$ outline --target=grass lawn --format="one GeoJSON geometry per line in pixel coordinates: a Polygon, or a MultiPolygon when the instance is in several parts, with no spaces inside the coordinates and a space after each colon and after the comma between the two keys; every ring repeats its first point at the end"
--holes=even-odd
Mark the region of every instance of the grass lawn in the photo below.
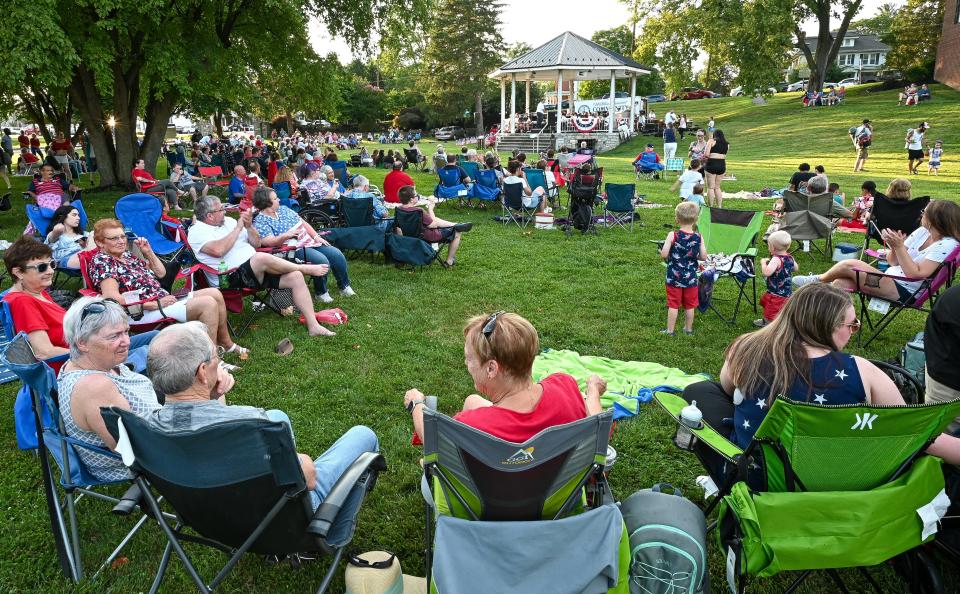
{"type": "MultiPolygon", "coordinates": [[[[752,329],[753,311],[743,312],[733,328],[710,314],[698,316],[693,337],[666,338],[657,333],[665,324],[663,269],[650,239],[662,239],[673,220],[674,196],[664,180],[640,182],[639,191],[668,207],[641,211],[646,226],[632,232],[601,229],[598,236],[565,236],[557,231],[523,231],[491,221],[494,211],[459,209],[451,203],[439,206],[443,217],[477,223],[465,237],[454,270],[436,265],[411,272],[384,265],[381,258],[361,257],[350,261],[350,275],[358,297],[335,300],[352,318],[335,338],[310,339],[296,321],[265,314],[240,342],[254,350],[229,398],[233,403],[283,409],[291,416],[300,451],[316,456],[352,424],[367,424],[378,434],[389,465],[365,507],[352,551],[385,549],[397,552],[407,573],[423,575],[419,450],[408,445],[412,429],[401,396],[411,386],[440,397],[442,411],[453,414],[473,387],[463,363],[461,327],[467,317],[500,309],[515,311],[530,319],[540,332],[542,346],[626,360],[652,361],[691,372],[719,373],[724,349],[735,336],[752,329]],[[295,344],[294,354],[283,359],[272,353],[273,345],[288,335],[295,344]]],[[[731,143],[727,169],[738,178],[722,185],[726,192],[784,186],[799,162],[822,164],[851,200],[864,179],[874,179],[881,188],[907,171],[902,137],[922,119],[933,124],[927,138],[945,140],[944,165],[940,177],[913,176],[915,194],[956,200],[960,186],[955,149],[960,143],[960,95],[935,85],[933,101],[917,107],[896,107],[896,92],[865,93],[866,86],[850,90],[845,106],[802,109],[798,93],[777,95],[764,106],[753,106],[749,98],[728,98],[668,104],[702,123],[713,115],[731,143]],[[867,174],[850,174],[855,156],[846,131],[867,116],[876,125],[867,174]]],[[[4,528],[0,543],[0,592],[138,592],[149,588],[165,541],[156,525],[142,531],[124,553],[128,562],[73,588],[61,574],[52,545],[36,458],[15,448],[12,414],[0,415],[0,435],[7,436],[0,460],[6,479],[0,487],[4,528]]],[[[658,482],[671,482],[699,501],[695,477],[703,472],[692,455],[675,450],[669,440],[673,427],[654,405],[647,405],[635,419],[619,424],[612,441],[620,456],[610,479],[619,498],[658,482]]],[[[327,564],[324,560],[296,571],[247,556],[224,585],[226,591],[300,592],[316,587],[327,564]]],[[[96,502],[83,502],[81,514],[85,564],[89,575],[118,541],[130,521],[112,517],[96,502]]],[[[924,316],[908,312],[862,354],[874,358],[892,358],[908,338],[923,328],[924,316]]],[[[599,158],[609,182],[633,182],[631,161],[648,139],[643,137],[599,158]]],[[[15,208],[0,215],[0,237],[13,240],[26,224],[23,208],[15,195],[15,208]]],[[[84,201],[92,219],[110,215],[119,191],[90,194],[84,201]]],[[[166,578],[166,592],[190,591],[192,583],[175,560],[166,578]]],[[[211,577],[224,557],[193,546],[200,571],[211,577]]],[[[711,544],[712,579],[718,592],[723,585],[723,557],[711,544]]],[[[790,578],[782,576],[754,584],[756,593],[782,591],[790,578]]],[[[728,200],[725,207],[768,210],[771,200],[728,200]]],[[[874,571],[890,593],[904,588],[887,567],[874,571]]],[[[800,273],[824,271],[831,263],[799,256],[800,273]]],[[[814,577],[804,592],[833,592],[832,582],[814,577]]],[[[432,175],[414,174],[421,193],[429,193],[435,181],[432,175]]],[[[10,411],[18,384],[0,386],[10,411]]],[[[379,185],[387,171],[363,169],[363,174],[379,185]]],[[[734,288],[719,284],[716,296],[731,298],[734,288]]],[[[862,236],[839,236],[836,241],[862,242],[862,236]]],[[[15,178],[17,191],[26,186],[25,178],[15,178]]],[[[424,153],[434,151],[434,143],[423,142],[424,153]]],[[[343,591],[340,577],[331,591],[343,591]]],[[[669,105],[654,106],[661,116],[669,105]]],[[[957,584],[955,572],[945,582],[957,584]]]]}

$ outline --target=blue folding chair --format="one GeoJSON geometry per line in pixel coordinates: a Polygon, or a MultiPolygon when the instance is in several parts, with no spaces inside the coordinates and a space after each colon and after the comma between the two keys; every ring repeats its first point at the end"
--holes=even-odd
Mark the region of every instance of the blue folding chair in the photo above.
{"type": "Polygon", "coordinates": [[[352,186],[352,181],[355,176],[348,173],[346,161],[336,161],[329,164],[334,171],[335,178],[341,183],[344,188],[348,188],[352,186]]]}
{"type": "Polygon", "coordinates": [[[604,207],[604,226],[608,228],[613,224],[626,229],[629,221],[629,228],[632,232],[636,217],[635,212],[634,198],[636,191],[636,184],[619,184],[607,183],[605,187],[606,201],[604,207]]]}
{"type": "MultiPolygon", "coordinates": [[[[32,204],[29,204],[25,206],[28,219],[32,224],[35,230],[35,235],[40,241],[44,241],[54,214],[53,210],[32,204]]],[[[54,288],[58,288],[71,278],[80,278],[80,271],[76,269],[64,268],[58,268],[55,274],[53,285],[54,288]]],[[[81,201],[77,200],[69,203],[78,210],[82,227],[86,228],[88,218],[81,201]]]]}
{"type": "Polygon", "coordinates": [[[126,229],[133,231],[137,236],[146,238],[154,252],[162,259],[166,261],[172,261],[185,246],[182,242],[169,239],[163,235],[160,230],[161,226],[177,227],[176,225],[161,220],[163,207],[160,201],[156,197],[142,193],[137,193],[125,196],[118,200],[115,206],[115,214],[126,229]]]}
{"type": "MultiPolygon", "coordinates": [[[[127,515],[135,510],[139,494],[137,489],[130,489],[120,499],[95,490],[99,486],[129,483],[129,479],[104,481],[96,478],[89,472],[79,456],[79,450],[84,449],[119,459],[118,455],[110,450],[86,444],[68,436],[55,399],[57,380],[53,371],[47,363],[36,358],[25,333],[19,333],[0,354],[0,362],[19,377],[30,400],[37,438],[44,489],[51,527],[60,564],[66,576],[76,583],[83,579],[83,569],[77,513],[77,503],[86,496],[114,504],[113,514],[127,515]],[[54,472],[54,465],[59,470],[59,481],[54,472]]],[[[147,519],[144,514],[100,567],[94,577],[110,564],[147,519]]]]}
{"type": "Polygon", "coordinates": [[[461,181],[458,168],[442,168],[437,171],[439,182],[435,187],[434,192],[434,196],[445,199],[458,198],[465,200],[470,199],[470,189],[461,181]]]}
{"type": "Polygon", "coordinates": [[[478,163],[469,161],[462,162],[460,165],[464,170],[473,182],[476,182],[480,171],[480,167],[478,163]]]}
{"type": "Polygon", "coordinates": [[[543,169],[529,168],[522,171],[527,180],[529,186],[532,188],[542,187],[546,193],[549,202],[553,204],[559,195],[559,188],[555,185],[551,187],[547,184],[546,174],[543,169]]]}
{"type": "Polygon", "coordinates": [[[277,195],[279,202],[281,206],[286,206],[295,212],[299,212],[301,208],[299,202],[295,199],[291,198],[291,187],[290,182],[274,182],[272,187],[277,195]]]}
{"type": "Polygon", "coordinates": [[[500,198],[502,191],[499,185],[497,176],[495,170],[479,170],[473,186],[473,197],[483,201],[494,201],[500,198]]]}

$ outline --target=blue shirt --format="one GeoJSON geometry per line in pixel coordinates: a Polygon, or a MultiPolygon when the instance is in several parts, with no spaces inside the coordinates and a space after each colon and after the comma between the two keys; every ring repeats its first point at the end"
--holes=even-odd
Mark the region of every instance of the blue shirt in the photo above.
{"type": "MultiPolygon", "coordinates": [[[[785,396],[795,401],[829,405],[860,404],[866,401],[866,396],[855,358],[851,355],[838,352],[833,352],[826,355],[809,359],[811,384],[803,378],[797,378],[785,396]]],[[[763,420],[769,408],[768,404],[769,390],[764,390],[760,393],[746,396],[738,404],[736,393],[734,399],[734,427],[730,438],[740,447],[746,449],[763,420]]]]}
{"type": "Polygon", "coordinates": [[[229,186],[229,192],[228,201],[232,203],[236,203],[240,200],[235,197],[239,195],[245,196],[246,192],[245,180],[241,177],[235,176],[231,180],[229,186]]]}
{"type": "Polygon", "coordinates": [[[663,135],[663,139],[664,143],[676,143],[677,141],[675,133],[673,129],[668,127],[664,129],[663,135]]]}
{"type": "Polygon", "coordinates": [[[698,283],[697,275],[698,259],[702,239],[699,233],[690,233],[677,229],[674,233],[674,238],[667,261],[666,285],[681,288],[697,287],[698,283]]]}

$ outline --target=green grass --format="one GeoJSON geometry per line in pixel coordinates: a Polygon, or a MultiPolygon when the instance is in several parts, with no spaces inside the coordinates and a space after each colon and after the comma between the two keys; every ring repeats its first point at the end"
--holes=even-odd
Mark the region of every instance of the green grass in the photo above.
{"type": "MultiPolygon", "coordinates": [[[[465,236],[455,270],[434,266],[414,271],[400,270],[369,256],[351,260],[350,274],[359,296],[334,303],[347,311],[352,321],[332,339],[310,339],[294,320],[263,315],[241,343],[255,349],[229,399],[235,403],[284,409],[291,417],[301,451],[316,455],[352,424],[366,423],[379,435],[389,466],[364,509],[352,550],[388,549],[399,553],[405,572],[423,575],[418,450],[410,446],[410,422],[401,405],[403,392],[412,386],[440,397],[443,412],[454,413],[464,397],[474,390],[463,364],[461,327],[467,316],[499,309],[516,311],[530,319],[541,333],[541,346],[627,360],[651,361],[693,372],[719,373],[724,348],[737,334],[751,330],[752,312],[743,313],[734,328],[709,315],[697,316],[695,337],[666,338],[658,334],[665,321],[663,267],[649,240],[664,238],[676,202],[665,181],[645,182],[638,189],[669,208],[642,211],[646,226],[635,231],[601,230],[598,237],[564,236],[555,230],[526,233],[491,222],[492,211],[466,210],[447,203],[439,208],[444,218],[475,221],[475,229],[465,236]],[[272,354],[272,346],[288,335],[297,349],[286,359],[272,354]]],[[[897,108],[894,92],[864,93],[862,86],[849,92],[846,106],[802,110],[798,94],[777,95],[765,106],[757,107],[744,97],[670,104],[702,123],[713,114],[730,141],[729,168],[739,179],[722,184],[727,192],[784,186],[800,161],[823,165],[851,199],[863,179],[873,179],[882,187],[905,171],[904,130],[923,119],[934,125],[928,139],[943,138],[947,152],[940,178],[914,177],[915,194],[954,199],[960,186],[954,147],[960,146],[960,133],[949,127],[960,118],[960,95],[934,86],[934,101],[919,107],[897,108]],[[845,131],[866,116],[877,124],[868,175],[851,175],[854,155],[845,131]]],[[[0,457],[6,479],[0,488],[4,529],[0,542],[0,592],[134,592],[148,589],[165,540],[154,525],[141,532],[124,554],[130,562],[73,588],[61,575],[51,542],[36,458],[15,448],[11,414],[0,415],[0,434],[8,436],[0,457]]],[[[654,406],[646,406],[637,418],[619,424],[612,441],[620,456],[611,477],[615,493],[621,497],[657,482],[672,482],[699,499],[694,477],[703,473],[693,457],[675,450],[669,442],[672,426],[654,406]]],[[[322,561],[295,571],[247,556],[224,585],[227,591],[301,592],[317,585],[327,563],[322,561]]],[[[129,521],[108,516],[97,502],[84,501],[82,523],[86,565],[90,573],[123,533],[129,521]]],[[[923,325],[924,316],[908,312],[862,355],[889,358],[923,325]]],[[[648,140],[643,137],[599,158],[609,182],[633,181],[630,161],[648,140]]],[[[85,202],[92,219],[109,215],[120,192],[90,194],[85,202]]],[[[0,216],[0,237],[13,239],[26,223],[21,204],[0,216]]],[[[190,591],[191,583],[175,560],[166,580],[166,592],[190,591]]],[[[223,556],[193,547],[200,570],[210,577],[223,556]]],[[[711,543],[712,578],[718,591],[723,585],[722,555],[711,543]]],[[[782,591],[788,578],[780,577],[756,583],[756,592],[782,591]]],[[[729,200],[724,206],[749,209],[769,209],[770,201],[729,200]]],[[[904,588],[888,568],[875,571],[890,592],[904,588]]],[[[800,257],[801,272],[823,271],[830,262],[800,257]]],[[[834,592],[830,582],[813,578],[805,592],[834,592]]],[[[421,193],[429,193],[434,181],[431,175],[415,174],[421,193]]],[[[363,173],[379,185],[386,171],[364,169],[363,173]]],[[[0,387],[7,403],[13,402],[16,383],[0,387]]],[[[732,285],[718,287],[718,297],[732,297],[732,285]]],[[[26,184],[24,178],[14,178],[18,191],[26,184]]],[[[433,151],[434,143],[422,143],[424,152],[433,151]]],[[[331,591],[343,591],[340,577],[331,591]]],[[[656,105],[661,116],[668,106],[656,105]]]]}

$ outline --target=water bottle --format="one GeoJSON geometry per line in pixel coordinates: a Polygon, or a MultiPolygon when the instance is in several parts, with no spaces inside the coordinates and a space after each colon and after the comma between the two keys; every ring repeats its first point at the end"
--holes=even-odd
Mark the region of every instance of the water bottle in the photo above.
{"type": "Polygon", "coordinates": [[[674,438],[674,442],[677,447],[681,449],[688,450],[692,449],[695,437],[689,428],[698,429],[703,427],[702,418],[702,413],[696,405],[696,401],[693,401],[681,410],[680,419],[674,438]]]}
{"type": "Polygon", "coordinates": [[[229,289],[229,280],[227,274],[228,268],[224,260],[221,260],[218,266],[219,286],[220,289],[229,289]]]}

